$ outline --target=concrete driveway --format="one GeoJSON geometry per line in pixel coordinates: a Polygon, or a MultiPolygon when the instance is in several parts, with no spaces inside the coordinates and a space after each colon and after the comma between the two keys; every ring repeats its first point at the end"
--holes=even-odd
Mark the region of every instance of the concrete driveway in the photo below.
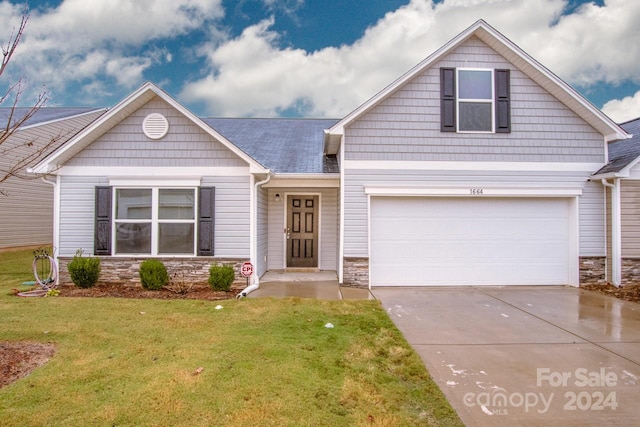
{"type": "Polygon", "coordinates": [[[431,374],[467,426],[550,426],[621,426],[640,425],[640,305],[570,287],[451,287],[445,288],[374,288],[373,293],[381,302],[394,322],[422,358],[431,374]]]}

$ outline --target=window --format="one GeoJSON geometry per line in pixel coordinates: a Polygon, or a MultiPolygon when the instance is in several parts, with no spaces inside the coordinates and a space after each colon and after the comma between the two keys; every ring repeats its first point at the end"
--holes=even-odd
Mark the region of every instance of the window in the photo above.
{"type": "Polygon", "coordinates": [[[457,101],[458,131],[465,132],[493,132],[493,75],[492,70],[476,70],[458,69],[457,82],[457,101]]]}
{"type": "Polygon", "coordinates": [[[114,232],[115,254],[166,255],[193,255],[195,251],[196,206],[195,199],[195,189],[133,188],[116,188],[115,193],[114,232]]]}
{"type": "Polygon", "coordinates": [[[511,133],[510,96],[510,69],[496,69],[440,68],[441,97],[441,132],[494,133],[511,133]]]}

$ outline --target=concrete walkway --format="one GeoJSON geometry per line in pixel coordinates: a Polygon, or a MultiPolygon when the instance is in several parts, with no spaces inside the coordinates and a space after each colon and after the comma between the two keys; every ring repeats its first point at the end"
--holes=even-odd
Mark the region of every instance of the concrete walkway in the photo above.
{"type": "Polygon", "coordinates": [[[336,271],[300,272],[269,271],[260,279],[260,288],[252,292],[248,296],[253,298],[258,297],[274,297],[278,298],[287,297],[313,298],[317,299],[340,300],[352,300],[373,299],[373,297],[367,289],[361,289],[339,286],[336,271]]]}
{"type": "Polygon", "coordinates": [[[503,287],[459,288],[374,288],[373,295],[380,300],[394,322],[422,358],[431,374],[467,426],[621,426],[640,425],[640,304],[623,301],[592,292],[568,287],[503,287]]]}

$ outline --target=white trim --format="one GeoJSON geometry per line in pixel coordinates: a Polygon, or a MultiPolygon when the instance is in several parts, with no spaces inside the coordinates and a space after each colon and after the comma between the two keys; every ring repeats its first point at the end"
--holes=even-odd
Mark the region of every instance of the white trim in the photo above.
{"type": "Polygon", "coordinates": [[[371,246],[371,194],[367,194],[367,258],[368,260],[367,265],[368,285],[368,289],[371,290],[372,288],[372,284],[371,277],[372,277],[371,246]]]}
{"type": "Polygon", "coordinates": [[[569,250],[568,259],[569,263],[568,270],[568,285],[576,287],[579,287],[580,273],[579,274],[580,266],[579,222],[579,199],[576,195],[569,200],[569,212],[568,217],[569,225],[569,250]]]}
{"type": "Polygon", "coordinates": [[[544,172],[592,172],[602,167],[602,163],[537,162],[488,162],[466,161],[404,161],[370,160],[348,160],[344,162],[342,170],[350,169],[355,170],[423,170],[446,171],[521,171],[544,172]]]}
{"type": "Polygon", "coordinates": [[[455,105],[456,133],[467,134],[491,134],[495,133],[495,96],[494,69],[480,68],[456,68],[455,83],[455,90],[456,94],[455,105]],[[469,71],[488,72],[490,75],[490,88],[491,98],[485,99],[461,98],[459,93],[460,83],[460,71],[469,71]],[[460,130],[460,103],[481,103],[490,105],[490,126],[492,128],[488,131],[468,130],[460,130]]]}
{"type": "Polygon", "coordinates": [[[172,179],[163,179],[145,178],[137,179],[109,178],[109,186],[126,187],[161,187],[165,188],[184,187],[192,188],[201,186],[201,179],[199,178],[188,177],[178,178],[177,177],[172,179]]]}
{"type": "Polygon", "coordinates": [[[140,177],[151,178],[158,177],[163,178],[189,176],[247,176],[250,172],[249,167],[136,167],[116,166],[112,167],[108,166],[64,166],[56,172],[57,175],[70,176],[84,176],[133,177],[140,177]]]}
{"type": "Polygon", "coordinates": [[[343,164],[344,164],[344,136],[340,136],[340,153],[338,159],[340,167],[340,180],[339,193],[340,197],[339,214],[339,223],[338,262],[338,279],[340,284],[344,284],[344,244],[345,226],[344,222],[345,212],[345,176],[343,164]]]}
{"type": "MultiPolygon", "coordinates": [[[[283,230],[287,229],[288,209],[289,209],[288,198],[290,196],[309,196],[318,197],[318,204],[317,208],[318,216],[318,228],[317,232],[318,238],[317,263],[316,268],[320,269],[322,257],[322,204],[322,193],[307,192],[304,191],[300,192],[284,192],[284,207],[283,218],[284,216],[283,230]]],[[[283,269],[289,268],[287,265],[287,260],[288,256],[287,251],[287,246],[286,231],[283,234],[283,269]]]]}
{"type": "MultiPolygon", "coordinates": [[[[607,182],[605,178],[600,181],[605,187],[605,202],[607,186],[611,191],[611,216],[610,220],[611,224],[611,260],[607,259],[607,262],[611,262],[611,267],[612,276],[610,280],[612,284],[618,287],[621,286],[621,278],[622,262],[621,255],[622,251],[621,240],[621,218],[620,195],[620,179],[614,179],[613,184],[607,182]]],[[[605,203],[605,216],[606,214],[606,201],[605,203]]],[[[605,253],[607,253],[606,246],[605,247],[605,253]]]]}
{"type": "Polygon", "coordinates": [[[389,196],[393,197],[404,196],[464,197],[474,197],[478,198],[485,197],[573,197],[582,195],[582,187],[568,188],[539,188],[505,187],[495,188],[472,184],[467,186],[445,187],[365,187],[364,192],[370,196],[389,196]]]}

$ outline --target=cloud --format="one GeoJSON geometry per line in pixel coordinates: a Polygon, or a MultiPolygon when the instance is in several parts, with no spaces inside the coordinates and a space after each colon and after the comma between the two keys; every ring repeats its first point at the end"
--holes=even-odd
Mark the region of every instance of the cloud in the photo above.
{"type": "MultiPolygon", "coordinates": [[[[154,42],[171,39],[203,28],[225,15],[220,0],[112,0],[106,1],[66,0],[54,8],[32,10],[25,34],[11,64],[12,78],[25,73],[31,81],[45,80],[49,86],[60,92],[70,83],[82,82],[87,89],[100,88],[100,94],[106,86],[93,84],[95,80],[112,79],[116,85],[127,88],[139,85],[143,80],[143,75],[152,65],[163,62],[170,62],[173,58],[173,52],[152,46],[154,42]]],[[[3,1],[0,5],[0,22],[17,24],[20,20],[21,9],[3,1]]]]}
{"type": "Polygon", "coordinates": [[[613,83],[629,80],[638,81],[640,74],[640,26],[640,3],[621,0],[607,0],[604,6],[586,4],[573,11],[570,15],[563,15],[568,4],[565,0],[512,1],[508,0],[448,0],[438,3],[428,0],[411,0],[408,4],[386,15],[366,31],[362,38],[351,45],[329,47],[313,52],[280,46],[278,34],[272,30],[273,18],[247,28],[237,37],[221,43],[204,44],[198,51],[206,58],[211,71],[201,79],[184,84],[181,100],[206,103],[209,115],[273,116],[302,105],[304,115],[342,117],[478,19],[483,18],[530,54],[570,83],[586,87],[603,81],[613,83]]]}
{"type": "Polygon", "coordinates": [[[640,118],[640,91],[635,93],[635,95],[626,97],[620,100],[612,100],[608,102],[603,106],[602,111],[618,123],[622,123],[633,119],[640,118]]]}

